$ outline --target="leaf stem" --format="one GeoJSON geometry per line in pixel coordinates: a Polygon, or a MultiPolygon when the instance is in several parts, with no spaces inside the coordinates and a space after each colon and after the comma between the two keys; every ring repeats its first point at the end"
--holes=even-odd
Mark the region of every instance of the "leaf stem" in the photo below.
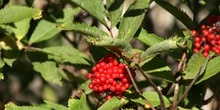
{"type": "Polygon", "coordinates": [[[138,87],[132,75],[128,66],[125,66],[125,67],[132,82],[132,84],[133,84],[136,91],[145,102],[149,105],[152,110],[156,110],[152,104],[143,96],[138,87]]]}
{"type": "Polygon", "coordinates": [[[163,98],[161,90],[158,89],[156,84],[147,76],[141,67],[137,64],[136,65],[136,66],[140,71],[145,78],[146,78],[156,91],[158,94],[160,101],[161,106],[161,110],[166,110],[165,107],[164,99],[163,98]]]}

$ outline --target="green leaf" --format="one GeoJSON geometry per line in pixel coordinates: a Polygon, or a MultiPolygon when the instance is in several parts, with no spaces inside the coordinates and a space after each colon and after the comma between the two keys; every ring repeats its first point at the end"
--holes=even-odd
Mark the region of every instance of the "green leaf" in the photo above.
{"type": "Polygon", "coordinates": [[[69,45],[65,45],[67,46],[59,46],[49,47],[42,50],[47,53],[48,53],[49,56],[48,57],[49,59],[53,59],[58,62],[63,63],[79,64],[82,65],[91,65],[91,60],[83,53],[82,53],[78,50],[69,45]]]}
{"type": "Polygon", "coordinates": [[[91,43],[96,46],[103,46],[111,50],[113,50],[113,51],[128,57],[130,58],[132,55],[132,49],[131,45],[128,41],[119,39],[117,39],[110,37],[104,37],[96,38],[91,37],[87,38],[87,41],[91,43]]]}
{"type": "Polygon", "coordinates": [[[45,102],[47,107],[55,110],[67,110],[67,107],[60,104],[49,101],[45,101],[47,100],[43,101],[45,102]]]}
{"type": "Polygon", "coordinates": [[[88,80],[87,81],[81,84],[79,88],[79,89],[83,89],[86,95],[87,94],[88,94],[92,92],[94,90],[91,90],[88,86],[91,82],[92,81],[88,80]]]}
{"type": "Polygon", "coordinates": [[[9,36],[1,36],[0,39],[0,48],[6,50],[18,49],[16,42],[13,37],[9,36]]]}
{"type": "Polygon", "coordinates": [[[112,98],[106,102],[100,107],[99,106],[98,110],[114,110],[121,107],[122,106],[128,103],[128,100],[124,99],[125,98],[119,99],[116,97],[114,97],[112,98]]]}
{"type": "Polygon", "coordinates": [[[83,93],[80,98],[81,99],[69,99],[68,102],[68,110],[92,110],[92,108],[90,108],[89,103],[87,99],[86,94],[83,93]]]}
{"type": "Polygon", "coordinates": [[[16,40],[21,40],[24,36],[25,38],[25,36],[27,33],[29,29],[30,25],[30,20],[32,19],[29,18],[27,19],[25,19],[21,21],[17,22],[14,23],[15,27],[16,28],[13,28],[15,35],[15,37],[18,39],[16,40]]]}
{"type": "Polygon", "coordinates": [[[15,49],[13,50],[4,50],[3,53],[5,53],[1,56],[4,58],[2,58],[5,63],[6,64],[11,67],[13,66],[13,64],[17,59],[20,54],[20,51],[19,51],[15,49]]]}
{"type": "Polygon", "coordinates": [[[64,18],[60,21],[56,21],[58,22],[62,22],[66,24],[71,24],[74,20],[74,16],[79,14],[81,10],[81,8],[77,7],[79,8],[75,8],[73,9],[69,8],[63,9],[64,14],[64,18]]]}
{"type": "Polygon", "coordinates": [[[43,85],[42,90],[42,99],[47,100],[53,102],[58,102],[59,98],[58,100],[58,95],[56,91],[54,90],[55,89],[48,85],[43,85]]]}
{"type": "Polygon", "coordinates": [[[57,22],[61,22],[65,24],[67,24],[72,23],[74,19],[74,15],[78,14],[80,11],[80,9],[79,8],[76,8],[72,9],[65,9],[49,16],[48,20],[45,20],[47,19],[42,19],[38,24],[36,28],[32,34],[29,41],[29,44],[37,43],[43,41],[47,40],[53,37],[58,34],[61,30],[56,27],[57,22]],[[57,16],[62,18],[55,18],[56,14],[58,14],[57,16]],[[49,20],[51,19],[52,19],[50,22],[49,20]],[[53,23],[52,20],[53,20],[54,20],[53,23]]]}
{"type": "MultiPolygon", "coordinates": [[[[150,91],[151,92],[143,92],[143,96],[155,107],[156,107],[160,106],[160,102],[159,97],[157,93],[158,92],[154,92],[150,91]]],[[[143,105],[146,105],[146,103],[143,99],[139,97],[139,98],[134,99],[130,99],[134,102],[139,103],[143,105]]],[[[165,105],[165,107],[169,107],[170,106],[170,102],[164,95],[163,97],[165,105]]]]}
{"type": "Polygon", "coordinates": [[[187,62],[187,67],[185,69],[183,73],[185,74],[184,78],[187,79],[191,79],[195,78],[196,75],[199,74],[203,73],[205,70],[206,66],[208,62],[208,58],[206,58],[201,54],[203,53],[197,52],[199,53],[194,53],[191,58],[190,57],[188,64],[187,62]]]}
{"type": "Polygon", "coordinates": [[[124,0],[106,0],[107,4],[107,8],[109,13],[109,18],[111,22],[111,27],[114,27],[119,21],[121,17],[122,13],[124,0]]]}
{"type": "Polygon", "coordinates": [[[150,0],[137,0],[132,4],[130,6],[124,15],[119,27],[119,31],[118,36],[119,39],[122,39],[130,41],[133,37],[140,26],[142,22],[143,18],[144,20],[145,13],[148,9],[150,2],[150,0]]]}
{"type": "Polygon", "coordinates": [[[54,36],[60,32],[61,31],[57,28],[56,27],[56,23],[43,19],[42,19],[38,24],[36,28],[32,34],[29,41],[29,45],[31,44],[40,42],[48,39],[54,36]]]}
{"type": "Polygon", "coordinates": [[[166,1],[164,0],[154,0],[155,2],[167,11],[169,12],[180,21],[189,29],[192,29],[190,30],[194,29],[194,24],[191,18],[184,12],[180,9],[176,7],[175,7],[166,1]]]}
{"type": "Polygon", "coordinates": [[[51,109],[43,106],[18,106],[11,102],[7,103],[5,106],[5,110],[49,110],[51,109]]]}
{"type": "Polygon", "coordinates": [[[102,0],[88,0],[90,1],[86,0],[70,0],[73,2],[83,9],[96,19],[106,26],[107,26],[107,24],[105,20],[106,17],[105,12],[104,5],[102,4],[102,0]]]}
{"type": "Polygon", "coordinates": [[[220,72],[219,63],[220,65],[220,56],[218,56],[212,59],[208,62],[206,70],[204,74],[203,76],[202,74],[202,78],[197,81],[196,84],[197,84],[207,79],[208,79],[213,76],[220,72]]]}
{"type": "Polygon", "coordinates": [[[5,63],[1,58],[0,60],[0,68],[2,68],[5,64],[5,63]]]}
{"type": "Polygon", "coordinates": [[[144,54],[142,54],[141,58],[141,62],[148,59],[148,58],[152,58],[150,57],[155,56],[159,54],[164,53],[171,52],[181,47],[183,47],[183,44],[185,44],[181,42],[177,42],[179,41],[175,39],[167,39],[169,40],[165,40],[161,42],[155,44],[151,46],[146,50],[144,54]]]}
{"type": "Polygon", "coordinates": [[[0,24],[4,23],[8,23],[20,21],[25,19],[28,18],[38,19],[41,18],[42,10],[37,9],[23,6],[10,6],[8,7],[7,7],[3,9],[0,10],[0,24]]]}
{"type": "Polygon", "coordinates": [[[156,57],[154,58],[150,61],[142,66],[141,68],[148,74],[154,76],[158,78],[162,78],[160,79],[165,80],[169,82],[175,82],[175,80],[170,68],[167,65],[161,58],[156,57]]]}
{"type": "Polygon", "coordinates": [[[35,71],[39,72],[44,79],[49,82],[56,83],[54,84],[62,85],[61,79],[62,79],[61,75],[58,73],[58,69],[55,62],[49,61],[45,61],[47,62],[34,62],[32,63],[35,70],[35,71]]]}
{"type": "Polygon", "coordinates": [[[160,37],[154,34],[148,33],[146,30],[142,29],[141,30],[140,34],[135,38],[137,39],[145,44],[149,46],[151,46],[155,44],[163,41],[163,38],[160,37]]]}
{"type": "Polygon", "coordinates": [[[82,24],[77,23],[73,24],[61,24],[57,25],[58,28],[62,30],[71,30],[81,34],[85,34],[84,35],[96,37],[109,36],[107,33],[96,27],[92,27],[86,24],[82,24]]]}
{"type": "Polygon", "coordinates": [[[0,73],[0,81],[4,79],[4,77],[3,73],[0,73]]]}

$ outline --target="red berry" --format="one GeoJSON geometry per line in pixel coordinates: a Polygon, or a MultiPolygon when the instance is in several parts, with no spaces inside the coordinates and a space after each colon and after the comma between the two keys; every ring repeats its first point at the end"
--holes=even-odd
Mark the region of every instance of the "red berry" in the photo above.
{"type": "Polygon", "coordinates": [[[197,48],[200,48],[201,46],[201,44],[200,43],[196,43],[193,45],[197,48]]]}
{"type": "Polygon", "coordinates": [[[201,39],[200,37],[195,37],[194,40],[195,43],[200,43],[201,39]]]}
{"type": "Polygon", "coordinates": [[[111,95],[107,95],[106,98],[106,100],[109,100],[113,97],[111,95]]]}
{"type": "Polygon", "coordinates": [[[210,49],[210,45],[206,44],[205,46],[204,44],[204,49],[205,51],[209,51],[210,49]]]}
{"type": "Polygon", "coordinates": [[[209,54],[209,52],[204,51],[203,54],[204,57],[207,57],[209,54]]]}

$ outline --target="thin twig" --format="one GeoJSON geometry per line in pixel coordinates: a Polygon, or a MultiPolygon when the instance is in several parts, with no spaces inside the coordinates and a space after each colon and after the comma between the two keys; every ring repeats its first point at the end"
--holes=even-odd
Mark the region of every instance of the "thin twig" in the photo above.
{"type": "MultiPolygon", "coordinates": [[[[176,103],[178,98],[179,88],[179,84],[177,84],[179,83],[175,84],[174,91],[174,96],[172,104],[173,107],[176,103]]],[[[172,110],[172,107],[169,109],[172,110]]]]}
{"type": "Polygon", "coordinates": [[[161,106],[161,110],[165,110],[165,105],[164,101],[161,90],[158,89],[156,85],[145,73],[141,67],[140,69],[140,67],[137,63],[136,66],[140,71],[145,78],[146,78],[156,91],[158,94],[160,101],[161,106]]]}
{"type": "Polygon", "coordinates": [[[172,110],[176,110],[177,106],[178,104],[179,106],[179,104],[184,98],[187,94],[196,81],[200,74],[202,67],[201,67],[199,71],[196,75],[195,77],[187,88],[184,92],[180,97],[178,101],[173,105],[172,110]]]}
{"type": "Polygon", "coordinates": [[[126,66],[126,69],[131,80],[133,85],[134,85],[134,87],[136,91],[145,102],[149,105],[152,110],[156,110],[152,104],[143,96],[142,95],[142,94],[139,89],[132,75],[128,66],[126,66]]]}
{"type": "Polygon", "coordinates": [[[185,61],[186,57],[186,53],[185,51],[182,55],[181,61],[180,61],[178,65],[177,72],[180,72],[182,69],[183,64],[185,61]]]}

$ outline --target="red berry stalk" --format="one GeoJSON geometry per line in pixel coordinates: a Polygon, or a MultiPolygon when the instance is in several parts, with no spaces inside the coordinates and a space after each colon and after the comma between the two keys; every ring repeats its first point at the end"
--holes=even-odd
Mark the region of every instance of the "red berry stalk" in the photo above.
{"type": "MultiPolygon", "coordinates": [[[[114,96],[122,97],[124,92],[130,87],[131,81],[125,67],[127,65],[123,63],[120,63],[117,61],[117,57],[113,55],[109,55],[100,59],[96,65],[92,68],[92,72],[88,74],[87,78],[91,80],[91,83],[89,84],[89,88],[93,90],[94,90],[95,93],[99,93],[106,94],[106,98],[107,100],[112,98],[114,96]]],[[[134,71],[131,70],[131,71],[134,77],[135,74],[134,71]]]]}
{"type": "Polygon", "coordinates": [[[210,51],[212,51],[217,55],[219,55],[220,53],[220,15],[212,15],[206,19],[206,23],[202,24],[200,28],[200,30],[193,30],[192,33],[194,37],[194,52],[202,52],[204,57],[207,57],[209,55],[210,51]]]}

